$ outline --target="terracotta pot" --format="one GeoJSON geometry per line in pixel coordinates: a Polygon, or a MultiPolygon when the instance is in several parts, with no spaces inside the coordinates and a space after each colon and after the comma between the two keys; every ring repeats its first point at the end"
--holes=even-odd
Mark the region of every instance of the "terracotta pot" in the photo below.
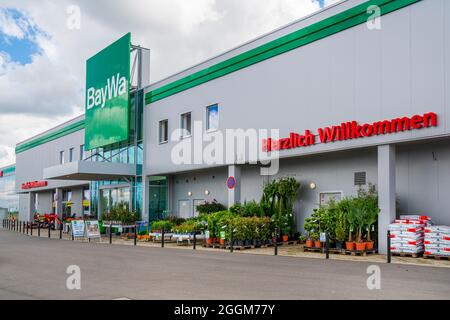
{"type": "Polygon", "coordinates": [[[366,243],[364,242],[357,242],[356,244],[355,242],[356,248],[356,250],[359,251],[364,251],[366,248],[366,243]]]}
{"type": "Polygon", "coordinates": [[[374,241],[367,241],[369,242],[365,242],[366,246],[366,250],[373,250],[374,246],[374,241]]]}
{"type": "Polygon", "coordinates": [[[289,236],[287,235],[283,235],[282,239],[284,243],[285,242],[288,242],[289,240],[289,236]]]}
{"type": "Polygon", "coordinates": [[[346,249],[349,250],[353,251],[355,248],[355,242],[346,242],[346,249]]]}
{"type": "Polygon", "coordinates": [[[207,244],[209,245],[213,244],[213,239],[212,238],[208,238],[207,240],[207,244]]]}
{"type": "Polygon", "coordinates": [[[225,244],[225,239],[220,239],[219,244],[220,242],[220,245],[224,246],[225,244]]]}
{"type": "Polygon", "coordinates": [[[321,242],[317,240],[315,240],[314,243],[314,247],[317,248],[321,248],[322,246],[321,242]]]}
{"type": "Polygon", "coordinates": [[[310,240],[306,240],[306,242],[305,246],[310,248],[313,247],[313,241],[309,239],[310,240]]]}

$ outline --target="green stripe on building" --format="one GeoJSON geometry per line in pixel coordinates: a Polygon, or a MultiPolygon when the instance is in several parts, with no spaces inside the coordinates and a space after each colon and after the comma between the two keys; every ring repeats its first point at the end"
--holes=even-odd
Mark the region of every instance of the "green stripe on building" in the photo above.
{"type": "Polygon", "coordinates": [[[147,93],[145,99],[146,105],[163,99],[197,86],[240,70],[266,60],[317,41],[366,22],[371,18],[374,12],[367,12],[368,7],[376,4],[381,10],[381,15],[385,15],[392,12],[422,0],[371,0],[328,18],[258,47],[212,66],[147,93]]]}
{"type": "Polygon", "coordinates": [[[4,175],[9,174],[15,173],[16,167],[14,166],[9,166],[11,167],[7,167],[1,170],[0,171],[2,171],[4,175]]]}
{"type": "Polygon", "coordinates": [[[18,145],[16,148],[16,154],[23,152],[43,144],[57,139],[67,135],[78,131],[84,129],[85,125],[85,120],[80,121],[76,122],[58,130],[45,135],[22,144],[18,145]]]}

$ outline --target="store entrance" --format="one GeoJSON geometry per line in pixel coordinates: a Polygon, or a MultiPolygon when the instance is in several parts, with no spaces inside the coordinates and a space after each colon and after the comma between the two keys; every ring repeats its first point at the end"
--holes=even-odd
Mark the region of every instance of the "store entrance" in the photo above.
{"type": "Polygon", "coordinates": [[[150,177],[149,188],[149,220],[152,221],[162,219],[168,216],[168,196],[169,192],[168,187],[168,181],[167,177],[150,177]]]}
{"type": "Polygon", "coordinates": [[[72,217],[72,191],[70,190],[65,190],[63,191],[62,208],[62,215],[63,219],[66,219],[72,217]]]}
{"type": "Polygon", "coordinates": [[[130,206],[130,201],[131,197],[130,186],[124,187],[119,187],[104,189],[101,190],[101,211],[102,215],[106,214],[111,212],[111,210],[119,206],[127,208],[131,207],[130,206]]]}

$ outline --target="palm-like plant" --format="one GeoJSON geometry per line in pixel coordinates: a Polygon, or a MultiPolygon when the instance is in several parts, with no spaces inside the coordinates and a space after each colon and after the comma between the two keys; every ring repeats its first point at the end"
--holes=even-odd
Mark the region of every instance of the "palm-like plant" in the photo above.
{"type": "Polygon", "coordinates": [[[353,242],[353,232],[355,228],[356,224],[356,211],[351,207],[350,207],[347,213],[348,231],[349,232],[348,236],[348,240],[349,242],[353,242]]]}
{"type": "Polygon", "coordinates": [[[371,236],[371,229],[373,225],[377,222],[380,210],[377,206],[376,208],[372,208],[371,210],[366,210],[365,221],[364,220],[366,227],[367,225],[367,241],[372,241],[371,236]]]}
{"type": "Polygon", "coordinates": [[[362,242],[362,231],[365,225],[367,213],[367,211],[365,207],[360,205],[357,205],[351,208],[352,214],[354,217],[354,225],[357,231],[356,236],[356,242],[362,242]]]}

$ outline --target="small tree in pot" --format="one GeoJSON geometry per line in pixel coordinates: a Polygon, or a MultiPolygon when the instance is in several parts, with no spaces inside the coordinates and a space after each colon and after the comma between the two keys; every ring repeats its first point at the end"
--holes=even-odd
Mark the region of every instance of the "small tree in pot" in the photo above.
{"type": "Polygon", "coordinates": [[[345,241],[347,232],[347,220],[345,214],[342,212],[338,212],[337,215],[337,219],[335,229],[336,244],[336,248],[340,250],[343,248],[343,242],[345,241]]]}

